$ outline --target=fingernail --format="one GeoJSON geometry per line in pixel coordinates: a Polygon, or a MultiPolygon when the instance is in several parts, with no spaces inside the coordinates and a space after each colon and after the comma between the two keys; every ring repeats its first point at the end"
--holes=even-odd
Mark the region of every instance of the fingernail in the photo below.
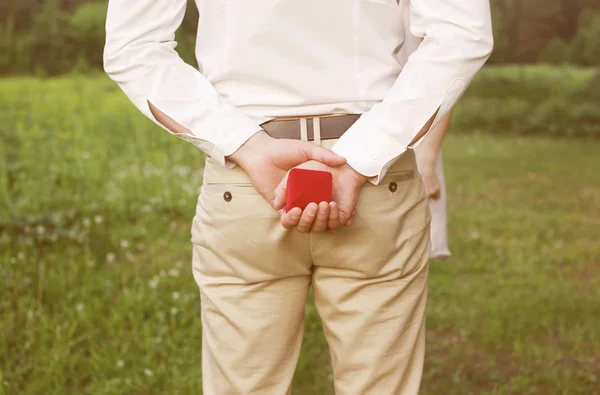
{"type": "Polygon", "coordinates": [[[317,208],[313,206],[309,206],[307,209],[307,213],[312,216],[316,214],[317,210],[317,208]]]}
{"type": "Polygon", "coordinates": [[[300,216],[300,211],[295,209],[290,212],[290,217],[293,219],[298,219],[300,216]]]}

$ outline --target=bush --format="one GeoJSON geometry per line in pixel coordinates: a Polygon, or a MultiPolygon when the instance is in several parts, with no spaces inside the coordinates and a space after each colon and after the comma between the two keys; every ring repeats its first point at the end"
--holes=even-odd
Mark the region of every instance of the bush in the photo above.
{"type": "Polygon", "coordinates": [[[600,65],[600,13],[583,13],[577,34],[571,41],[567,43],[557,38],[551,40],[541,54],[539,60],[544,63],[553,64],[564,64],[569,63],[584,66],[600,65]]]}
{"type": "Polygon", "coordinates": [[[451,127],[462,132],[482,131],[497,134],[541,135],[554,136],[575,136],[600,138],[600,71],[578,69],[570,67],[541,67],[487,67],[478,75],[460,103],[456,106],[456,115],[451,127]]]}
{"type": "Polygon", "coordinates": [[[31,71],[32,58],[31,57],[31,47],[32,43],[30,34],[19,37],[14,33],[14,28],[12,20],[8,20],[6,24],[0,26],[0,52],[3,56],[0,56],[0,75],[7,75],[18,70],[22,73],[26,73],[31,71]]]}
{"type": "Polygon", "coordinates": [[[107,10],[107,4],[103,3],[89,3],[80,6],[70,18],[70,24],[72,33],[79,52],[79,56],[82,57],[86,64],[92,67],[101,68],[103,63],[103,50],[105,39],[105,26],[107,10]]]}
{"type": "Polygon", "coordinates": [[[600,65],[600,13],[583,14],[577,36],[572,42],[572,62],[583,66],[600,65]]]}
{"type": "Polygon", "coordinates": [[[550,41],[546,47],[542,52],[540,56],[540,61],[543,63],[557,65],[561,65],[569,63],[571,58],[571,53],[569,44],[563,40],[559,38],[555,38],[550,41]]]}
{"type": "MultiPolygon", "coordinates": [[[[107,3],[84,3],[71,14],[58,8],[57,0],[50,0],[34,21],[31,31],[18,33],[12,18],[8,17],[7,22],[0,25],[0,62],[0,75],[17,74],[36,74],[40,76],[55,75],[71,72],[79,73],[102,68],[107,8],[107,3]]],[[[178,45],[177,50],[186,62],[196,66],[194,52],[195,34],[185,33],[195,27],[193,18],[198,13],[190,12],[191,17],[187,17],[177,35],[178,45]]]]}
{"type": "Polygon", "coordinates": [[[43,74],[55,75],[71,69],[76,53],[76,49],[72,34],[70,27],[70,15],[60,10],[55,0],[48,2],[41,14],[37,18],[31,32],[31,57],[33,61],[33,65],[36,72],[43,74]]]}

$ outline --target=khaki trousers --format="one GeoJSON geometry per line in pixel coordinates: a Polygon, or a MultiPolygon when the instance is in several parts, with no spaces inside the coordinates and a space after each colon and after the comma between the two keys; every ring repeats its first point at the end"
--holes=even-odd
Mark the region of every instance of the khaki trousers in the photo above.
{"type": "MultiPolygon", "coordinates": [[[[309,286],[313,287],[315,303],[322,321],[332,360],[336,395],[411,395],[419,392],[424,356],[425,312],[430,245],[429,232],[430,214],[413,153],[409,149],[389,171],[380,185],[366,184],[360,193],[353,225],[333,235],[325,233],[304,234],[285,230],[279,223],[280,216],[252,187],[245,173],[239,167],[228,171],[208,158],[206,164],[203,184],[192,228],[193,256],[193,272],[201,293],[203,395],[231,395],[235,394],[282,395],[291,394],[291,383],[303,338],[305,307],[309,286]]],[[[335,141],[325,139],[322,144],[329,149],[335,141]]]]}

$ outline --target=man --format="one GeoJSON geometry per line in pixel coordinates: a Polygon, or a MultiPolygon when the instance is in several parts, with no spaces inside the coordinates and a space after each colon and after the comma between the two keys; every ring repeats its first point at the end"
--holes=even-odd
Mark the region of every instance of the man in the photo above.
{"type": "Polygon", "coordinates": [[[174,50],[174,34],[184,16],[186,0],[109,0],[105,69],[144,114],[177,136],[197,146],[207,154],[203,185],[192,230],[194,275],[201,292],[203,335],[203,385],[205,394],[288,394],[302,341],[304,308],[308,290],[311,285],[331,351],[336,394],[417,394],[420,382],[424,355],[424,325],[429,247],[429,210],[411,148],[451,109],[493,49],[488,0],[413,0],[410,7],[411,33],[425,39],[404,65],[399,59],[403,41],[403,5],[393,0],[197,0],[200,13],[196,53],[200,71],[183,63],[174,50]],[[322,202],[284,212],[286,173],[293,167],[327,170],[333,174],[333,202],[322,202]]]}

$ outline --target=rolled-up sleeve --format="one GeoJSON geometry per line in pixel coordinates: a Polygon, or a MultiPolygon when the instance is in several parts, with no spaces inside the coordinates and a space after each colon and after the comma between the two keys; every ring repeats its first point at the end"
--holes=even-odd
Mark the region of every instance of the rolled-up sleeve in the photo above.
{"type": "Polygon", "coordinates": [[[234,166],[225,159],[234,152],[261,127],[221,96],[210,83],[198,70],[184,62],[176,52],[175,32],[182,22],[187,0],[110,0],[106,25],[106,43],[104,53],[104,68],[108,75],[118,84],[139,110],[167,131],[191,143],[226,167],[234,166]],[[167,116],[190,132],[178,133],[167,128],[154,118],[148,103],[150,103],[167,116]]]}
{"type": "Polygon", "coordinates": [[[424,38],[422,42],[409,58],[394,84],[383,100],[362,116],[340,139],[332,150],[345,157],[355,170],[371,179],[371,183],[378,184],[398,157],[416,144],[410,145],[424,126],[436,114],[429,131],[451,110],[491,53],[493,45],[489,0],[410,0],[410,30],[413,35],[424,38]]]}

